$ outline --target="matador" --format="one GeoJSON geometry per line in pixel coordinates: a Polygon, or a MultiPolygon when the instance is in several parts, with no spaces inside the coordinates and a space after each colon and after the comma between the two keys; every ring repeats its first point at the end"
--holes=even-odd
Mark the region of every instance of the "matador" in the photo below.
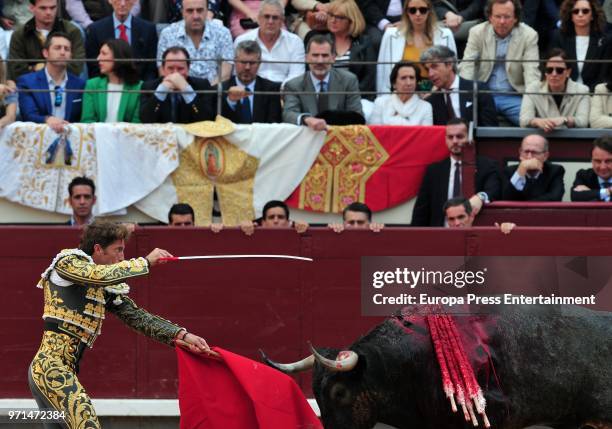
{"type": "Polygon", "coordinates": [[[44,330],[41,344],[29,368],[28,378],[31,391],[39,407],[43,409],[59,411],[63,417],[63,423],[46,423],[45,428],[93,429],[101,427],[89,396],[77,377],[80,360],[86,347],[91,347],[101,330],[106,311],[111,312],[132,329],[170,346],[178,344],[197,353],[217,354],[209,348],[204,339],[171,322],[138,307],[128,295],[129,286],[124,282],[133,277],[147,275],[151,266],[164,262],[163,258],[173,256],[165,250],[156,248],[145,257],[124,260],[124,249],[129,233],[124,225],[97,220],[84,229],[79,248],[62,250],[43,273],[37,287],[44,290],[44,330]]]}

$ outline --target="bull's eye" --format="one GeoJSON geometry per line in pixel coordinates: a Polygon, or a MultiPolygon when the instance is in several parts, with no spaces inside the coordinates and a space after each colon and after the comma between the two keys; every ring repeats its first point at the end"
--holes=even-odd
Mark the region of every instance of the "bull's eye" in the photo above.
{"type": "Polygon", "coordinates": [[[342,384],[335,384],[330,391],[330,395],[332,402],[341,405],[350,405],[352,396],[350,391],[342,384]]]}

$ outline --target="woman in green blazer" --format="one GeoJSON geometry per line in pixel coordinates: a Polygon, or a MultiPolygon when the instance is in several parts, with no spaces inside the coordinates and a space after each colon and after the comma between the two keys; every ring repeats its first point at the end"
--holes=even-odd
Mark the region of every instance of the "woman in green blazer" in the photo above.
{"type": "Polygon", "coordinates": [[[139,111],[140,107],[140,92],[126,92],[130,91],[140,91],[142,83],[139,79],[138,72],[132,59],[132,50],[128,43],[120,39],[113,39],[105,42],[101,47],[97,58],[102,76],[90,79],[86,82],[85,91],[83,97],[83,104],[81,122],[85,123],[98,122],[121,122],[140,123],[139,111]]]}

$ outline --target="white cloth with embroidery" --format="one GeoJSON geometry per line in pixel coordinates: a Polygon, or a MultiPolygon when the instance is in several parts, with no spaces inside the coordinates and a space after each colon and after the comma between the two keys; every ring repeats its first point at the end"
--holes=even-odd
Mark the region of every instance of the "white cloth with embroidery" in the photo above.
{"type": "MultiPolygon", "coordinates": [[[[253,208],[256,216],[260,216],[265,203],[271,200],[279,200],[283,201],[288,198],[300,183],[309,170],[319,153],[325,141],[326,132],[316,132],[306,127],[289,124],[257,124],[245,125],[234,124],[234,131],[224,136],[227,141],[252,156],[258,159],[259,166],[255,175],[253,190],[253,208]]],[[[172,204],[178,202],[177,192],[170,176],[159,188],[142,200],[134,204],[138,209],[150,216],[163,222],[167,222],[167,214],[172,204]]]]}
{"type": "Polygon", "coordinates": [[[109,213],[129,206],[140,200],[160,186],[164,181],[179,165],[179,145],[184,146],[189,144],[194,138],[181,127],[167,124],[152,125],[119,123],[121,124],[96,124],[94,134],[97,145],[97,168],[98,174],[97,187],[99,211],[109,213]]]}
{"type": "Polygon", "coordinates": [[[87,176],[96,182],[97,202],[93,210],[96,216],[120,212],[135,202],[143,198],[161,185],[171,172],[178,167],[178,144],[187,145],[193,138],[181,127],[172,125],[108,124],[72,124],[68,126],[68,138],[73,153],[67,166],[63,148],[58,150],[54,160],[49,160],[49,149],[59,135],[43,124],[17,122],[0,131],[0,196],[16,203],[42,210],[67,214],[72,213],[68,198],[68,185],[75,176],[87,176]]]}

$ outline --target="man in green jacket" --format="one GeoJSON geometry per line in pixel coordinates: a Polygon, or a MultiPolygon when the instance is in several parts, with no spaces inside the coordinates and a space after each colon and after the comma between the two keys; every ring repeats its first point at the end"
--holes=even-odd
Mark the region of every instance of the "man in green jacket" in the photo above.
{"type": "MultiPolygon", "coordinates": [[[[11,38],[8,59],[13,60],[23,60],[8,62],[8,79],[15,81],[19,76],[31,72],[41,70],[44,66],[42,51],[47,35],[54,32],[68,33],[72,48],[72,58],[81,60],[85,58],[84,45],[80,30],[70,22],[58,18],[58,0],[30,0],[30,10],[34,16],[26,24],[17,28],[11,38]]],[[[68,70],[78,76],[83,68],[83,62],[71,62],[68,66],[68,70]]]]}

